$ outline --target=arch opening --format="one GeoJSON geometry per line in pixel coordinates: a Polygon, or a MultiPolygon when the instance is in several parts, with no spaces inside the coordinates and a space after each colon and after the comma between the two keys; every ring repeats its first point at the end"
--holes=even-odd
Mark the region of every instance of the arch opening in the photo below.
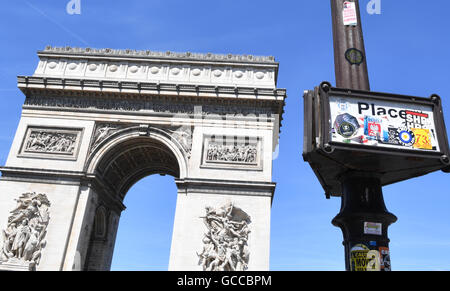
{"type": "Polygon", "coordinates": [[[99,179],[112,190],[113,190],[120,200],[123,200],[129,189],[138,181],[147,176],[155,174],[168,175],[178,178],[180,177],[180,167],[176,156],[171,149],[161,142],[148,137],[138,137],[121,142],[116,145],[104,155],[97,165],[95,172],[99,179]]]}
{"type": "MultiPolygon", "coordinates": [[[[107,150],[103,152],[95,166],[95,176],[102,186],[95,189],[98,195],[97,207],[91,225],[92,229],[88,245],[84,269],[89,270],[109,270],[111,266],[121,213],[124,208],[117,207],[117,201],[123,203],[126,195],[135,183],[141,185],[140,180],[149,181],[146,177],[158,175],[180,178],[180,167],[176,152],[161,140],[145,136],[134,136],[115,143],[107,150]]],[[[170,213],[175,211],[175,202],[172,208],[165,209],[170,213]]],[[[148,228],[158,227],[156,221],[154,226],[149,224],[148,228]]],[[[152,191],[143,191],[141,187],[137,187],[143,192],[154,192],[152,191]]],[[[139,241],[142,237],[136,237],[135,241],[139,241]]],[[[140,196],[145,201],[149,201],[144,197],[140,196]]],[[[139,215],[145,215],[141,210],[139,215]]],[[[172,232],[172,226],[168,229],[172,232]]],[[[173,227],[173,216],[171,222],[173,227]]]]}
{"type": "Polygon", "coordinates": [[[112,259],[111,270],[116,271],[167,271],[169,267],[169,262],[176,206],[177,194],[177,188],[171,176],[151,175],[140,180],[130,188],[125,198],[124,203],[128,209],[122,212],[117,233],[115,248],[112,259]]]}

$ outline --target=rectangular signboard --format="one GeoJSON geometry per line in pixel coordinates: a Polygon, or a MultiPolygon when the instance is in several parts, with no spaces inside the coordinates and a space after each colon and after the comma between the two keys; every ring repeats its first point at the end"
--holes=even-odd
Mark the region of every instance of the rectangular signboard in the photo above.
{"type": "Polygon", "coordinates": [[[430,105],[407,103],[401,103],[392,101],[344,96],[329,96],[330,105],[331,129],[331,137],[329,141],[349,144],[368,145],[366,146],[414,150],[418,151],[439,152],[440,150],[435,125],[435,121],[433,107],[430,105]]]}
{"type": "Polygon", "coordinates": [[[380,181],[383,186],[430,173],[439,170],[450,173],[450,152],[445,124],[443,116],[442,101],[438,95],[434,94],[428,98],[422,97],[333,87],[327,82],[323,82],[312,91],[307,91],[304,96],[304,147],[303,156],[304,160],[309,162],[328,196],[340,196],[343,192],[341,181],[337,178],[349,171],[361,171],[380,174],[380,181]]]}

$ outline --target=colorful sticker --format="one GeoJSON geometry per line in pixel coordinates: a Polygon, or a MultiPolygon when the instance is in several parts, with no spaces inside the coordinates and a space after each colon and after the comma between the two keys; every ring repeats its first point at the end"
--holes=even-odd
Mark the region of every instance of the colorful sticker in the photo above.
{"type": "Polygon", "coordinates": [[[351,248],[350,255],[350,261],[351,271],[380,271],[380,255],[379,251],[375,250],[371,250],[363,244],[357,244],[351,248]]]}
{"type": "Polygon", "coordinates": [[[423,149],[432,150],[433,148],[431,141],[431,134],[429,129],[414,129],[416,128],[412,129],[416,139],[414,144],[413,147],[417,149],[423,149]]]}
{"type": "Polygon", "coordinates": [[[347,139],[351,137],[358,131],[360,126],[359,125],[358,120],[353,116],[349,114],[345,113],[337,116],[334,123],[334,128],[338,134],[347,139]]]}
{"type": "Polygon", "coordinates": [[[391,271],[391,267],[390,254],[389,248],[385,247],[381,247],[379,248],[380,258],[380,270],[383,271],[391,271]]]}
{"type": "Polygon", "coordinates": [[[415,136],[413,131],[406,129],[399,129],[398,136],[400,143],[401,144],[406,147],[412,147],[415,142],[415,136]]]}
{"type": "Polygon", "coordinates": [[[370,116],[366,116],[364,120],[364,134],[366,135],[367,139],[378,140],[379,140],[382,135],[382,120],[379,118],[374,117],[370,116]]]}

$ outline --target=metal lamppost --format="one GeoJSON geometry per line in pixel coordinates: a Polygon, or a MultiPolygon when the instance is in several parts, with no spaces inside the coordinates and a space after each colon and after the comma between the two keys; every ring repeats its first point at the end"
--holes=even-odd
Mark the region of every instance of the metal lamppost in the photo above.
{"type": "MultiPolygon", "coordinates": [[[[379,270],[390,270],[390,264],[388,230],[388,226],[398,220],[395,216],[387,211],[384,201],[380,177],[372,172],[356,171],[349,170],[337,177],[342,186],[341,211],[332,221],[333,225],[341,228],[344,238],[343,244],[345,249],[346,270],[356,270],[360,268],[379,270]],[[378,251],[370,253],[366,248],[378,251]],[[377,256],[384,256],[384,258],[377,258],[377,256]]],[[[340,88],[346,88],[370,91],[370,87],[368,73],[360,13],[359,1],[337,0],[331,0],[336,86],[340,88]]]]}
{"type": "Polygon", "coordinates": [[[389,250],[388,227],[398,219],[386,210],[382,190],[382,186],[391,184],[440,170],[450,172],[450,151],[443,116],[441,98],[437,95],[433,95],[428,98],[370,91],[365,51],[358,0],[331,0],[335,62],[336,88],[327,82],[323,82],[313,90],[304,93],[304,140],[303,159],[310,164],[325,192],[327,199],[332,196],[341,197],[341,211],[331,222],[342,229],[344,240],[346,269],[350,271],[391,271],[389,250]]]}

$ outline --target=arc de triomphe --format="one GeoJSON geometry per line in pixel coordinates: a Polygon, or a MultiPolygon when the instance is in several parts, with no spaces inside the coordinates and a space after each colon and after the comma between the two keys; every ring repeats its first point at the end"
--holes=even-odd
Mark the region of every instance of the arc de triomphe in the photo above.
{"type": "Polygon", "coordinates": [[[125,207],[122,202],[129,188],[140,179],[151,174],[166,174],[175,177],[178,193],[169,266],[169,270],[269,270],[269,260],[271,204],[275,188],[272,178],[272,163],[277,147],[286,91],[276,88],[278,64],[270,57],[138,51],[128,50],[61,48],[48,47],[38,52],[39,63],[33,76],[18,76],[18,86],[26,97],[20,121],[0,182],[0,228],[2,232],[0,270],[109,270],[120,216],[125,207]]]}

